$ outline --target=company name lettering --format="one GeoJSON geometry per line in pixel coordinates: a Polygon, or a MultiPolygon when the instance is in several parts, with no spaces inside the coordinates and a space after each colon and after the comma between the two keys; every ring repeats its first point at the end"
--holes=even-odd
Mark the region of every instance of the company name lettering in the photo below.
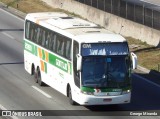
{"type": "Polygon", "coordinates": [[[25,44],[25,49],[30,50],[28,51],[32,51],[32,46],[26,43],[25,44]]]}
{"type": "Polygon", "coordinates": [[[62,69],[67,70],[67,64],[57,59],[56,60],[56,65],[59,67],[64,68],[62,69]]]}

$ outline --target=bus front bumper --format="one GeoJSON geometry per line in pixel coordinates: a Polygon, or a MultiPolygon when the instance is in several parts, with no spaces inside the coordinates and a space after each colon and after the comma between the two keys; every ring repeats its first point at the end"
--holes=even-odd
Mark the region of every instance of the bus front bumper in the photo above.
{"type": "Polygon", "coordinates": [[[89,95],[83,94],[81,93],[78,97],[77,95],[76,102],[79,103],[81,105],[103,105],[118,104],[125,104],[130,103],[131,93],[123,94],[124,95],[110,96],[99,96],[89,95]]]}

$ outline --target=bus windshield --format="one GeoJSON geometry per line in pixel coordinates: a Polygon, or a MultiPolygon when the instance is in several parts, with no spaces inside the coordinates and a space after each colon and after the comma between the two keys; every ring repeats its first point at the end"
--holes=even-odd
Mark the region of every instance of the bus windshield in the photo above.
{"type": "Polygon", "coordinates": [[[82,86],[90,87],[103,88],[122,88],[130,85],[129,73],[129,69],[128,56],[126,55],[124,56],[108,56],[110,57],[104,56],[87,56],[83,57],[82,66],[82,86]]]}

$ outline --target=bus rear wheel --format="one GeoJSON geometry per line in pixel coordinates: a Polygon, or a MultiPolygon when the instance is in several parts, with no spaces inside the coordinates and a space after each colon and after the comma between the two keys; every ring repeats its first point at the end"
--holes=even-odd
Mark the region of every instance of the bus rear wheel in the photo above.
{"type": "Polygon", "coordinates": [[[70,86],[69,89],[69,93],[68,91],[69,96],[68,94],[69,98],[69,103],[72,105],[76,105],[76,103],[72,98],[72,94],[70,86]]]}
{"type": "Polygon", "coordinates": [[[39,86],[44,86],[44,82],[41,80],[41,75],[40,71],[38,71],[38,75],[37,78],[39,86]]]}
{"type": "Polygon", "coordinates": [[[37,71],[34,70],[34,80],[37,84],[38,82],[38,75],[37,71]]]}

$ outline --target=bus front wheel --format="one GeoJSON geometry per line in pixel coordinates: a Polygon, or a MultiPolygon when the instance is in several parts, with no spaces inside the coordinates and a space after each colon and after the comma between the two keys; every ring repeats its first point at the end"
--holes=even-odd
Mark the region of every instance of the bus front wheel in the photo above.
{"type": "Polygon", "coordinates": [[[69,96],[69,102],[71,105],[75,105],[76,103],[72,98],[72,94],[70,86],[69,89],[69,94],[68,92],[69,96]]]}

